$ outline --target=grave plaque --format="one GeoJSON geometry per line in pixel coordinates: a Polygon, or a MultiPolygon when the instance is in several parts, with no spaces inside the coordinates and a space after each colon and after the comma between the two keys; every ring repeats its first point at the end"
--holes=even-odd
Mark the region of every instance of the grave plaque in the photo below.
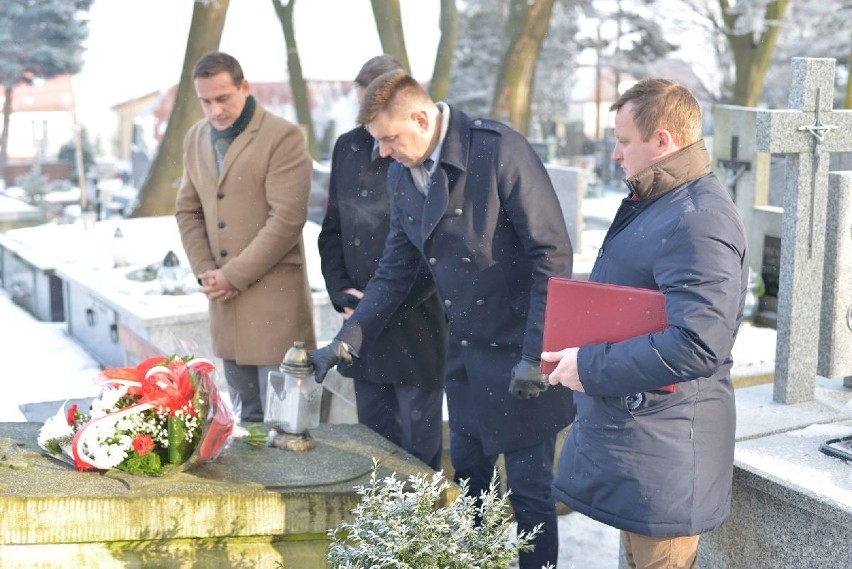
{"type": "Polygon", "coordinates": [[[793,82],[790,96],[790,110],[774,110],[760,111],[757,118],[757,141],[758,151],[787,155],[785,190],[783,208],[778,293],[776,366],[774,399],[787,404],[813,400],[817,367],[824,260],[827,196],[828,158],[832,152],[849,151],[852,147],[852,112],[832,111],[834,83],[834,59],[793,58],[791,69],[793,82]]]}
{"type": "Polygon", "coordinates": [[[763,255],[761,267],[761,276],[764,282],[765,290],[764,298],[767,303],[765,310],[776,311],[779,283],[779,277],[781,262],[781,239],[775,236],[767,235],[764,237],[763,250],[763,255]]]}

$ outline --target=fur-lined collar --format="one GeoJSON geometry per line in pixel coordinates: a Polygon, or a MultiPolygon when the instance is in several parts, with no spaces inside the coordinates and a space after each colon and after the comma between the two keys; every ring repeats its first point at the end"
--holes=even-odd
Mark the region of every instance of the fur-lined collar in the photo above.
{"type": "Polygon", "coordinates": [[[665,159],[655,163],[625,181],[630,189],[642,200],[655,199],[672,190],[686,183],[704,176],[710,173],[710,156],[702,139],[678,151],[665,159]]]}

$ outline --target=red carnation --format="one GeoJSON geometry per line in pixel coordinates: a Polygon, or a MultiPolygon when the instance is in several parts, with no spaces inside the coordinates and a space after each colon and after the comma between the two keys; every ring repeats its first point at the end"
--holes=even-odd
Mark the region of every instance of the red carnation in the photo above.
{"type": "Polygon", "coordinates": [[[144,456],[154,449],[154,443],[152,437],[148,434],[143,434],[135,437],[132,442],[132,445],[136,453],[140,456],[144,456]]]}
{"type": "Polygon", "coordinates": [[[76,416],[78,407],[77,404],[72,404],[68,409],[66,419],[68,424],[71,426],[75,425],[76,421],[76,416]]]}

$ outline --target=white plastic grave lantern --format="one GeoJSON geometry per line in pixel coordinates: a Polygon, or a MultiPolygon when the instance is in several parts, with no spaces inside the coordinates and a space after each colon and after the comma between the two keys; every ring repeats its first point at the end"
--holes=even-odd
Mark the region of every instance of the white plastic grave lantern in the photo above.
{"type": "Polygon", "coordinates": [[[180,264],[179,257],[171,250],[169,250],[157,271],[157,278],[163,294],[172,295],[184,294],[185,290],[185,278],[186,274],[185,270],[180,264]]]}
{"type": "Polygon", "coordinates": [[[269,423],[287,433],[301,434],[317,427],[320,422],[320,409],[322,386],[315,381],[314,368],[303,342],[297,341],[286,353],[278,371],[273,371],[268,374],[268,379],[264,417],[264,422],[269,423]]]}
{"type": "Polygon", "coordinates": [[[111,250],[113,265],[116,268],[128,266],[127,257],[126,243],[120,227],[116,227],[111,244],[111,250]]]}

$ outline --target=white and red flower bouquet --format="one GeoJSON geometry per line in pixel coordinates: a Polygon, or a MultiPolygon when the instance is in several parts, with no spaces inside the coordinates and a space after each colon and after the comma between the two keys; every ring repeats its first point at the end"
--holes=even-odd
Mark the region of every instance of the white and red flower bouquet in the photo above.
{"type": "Polygon", "coordinates": [[[213,382],[214,365],[203,358],[160,357],[147,358],[134,367],[106,369],[95,380],[102,388],[100,395],[93,400],[88,413],[83,413],[74,405],[60,410],[45,422],[38,435],[38,445],[50,454],[72,464],[80,471],[115,469],[131,473],[157,476],[174,469],[182,470],[218,457],[230,439],[234,429],[233,415],[213,382]]]}

